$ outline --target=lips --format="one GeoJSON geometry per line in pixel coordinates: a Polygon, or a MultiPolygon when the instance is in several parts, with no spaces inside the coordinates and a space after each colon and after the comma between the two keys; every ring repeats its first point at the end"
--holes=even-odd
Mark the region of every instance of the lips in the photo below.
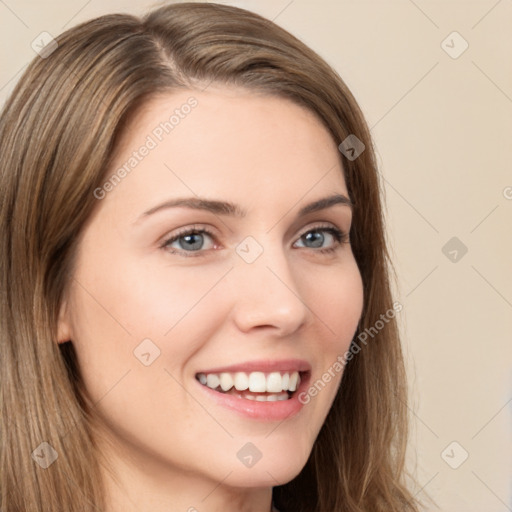
{"type": "Polygon", "coordinates": [[[264,359],[262,360],[256,360],[232,365],[201,370],[196,373],[196,376],[201,373],[206,375],[213,374],[243,372],[249,373],[252,372],[261,372],[265,373],[278,372],[291,372],[295,371],[300,372],[311,372],[311,366],[306,360],[296,359],[286,359],[276,360],[264,359]]]}
{"type": "MultiPolygon", "coordinates": [[[[201,393],[220,407],[225,408],[245,418],[261,421],[281,421],[295,417],[303,409],[304,403],[298,398],[309,385],[311,378],[311,370],[299,373],[296,391],[267,392],[253,392],[249,390],[239,391],[234,387],[226,392],[222,390],[219,376],[225,371],[218,374],[211,373],[210,376],[219,378],[219,384],[215,390],[202,382],[205,376],[204,372],[196,375],[196,381],[201,393]]],[[[218,368],[221,370],[229,368],[240,368],[240,366],[218,368]]],[[[250,374],[261,373],[267,377],[271,376],[257,371],[250,374]]],[[[214,385],[217,383],[214,378],[209,384],[214,385]]],[[[256,384],[261,380],[261,374],[256,380],[256,384]]],[[[270,372],[280,374],[283,378],[283,372],[270,372]]],[[[277,380],[272,384],[277,386],[277,380]]],[[[248,364],[242,367],[247,368],[248,364]]]]}

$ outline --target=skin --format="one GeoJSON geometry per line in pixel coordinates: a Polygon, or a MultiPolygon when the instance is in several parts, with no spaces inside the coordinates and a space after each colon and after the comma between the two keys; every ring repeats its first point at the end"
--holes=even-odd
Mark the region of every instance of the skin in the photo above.
{"type": "Polygon", "coordinates": [[[59,342],[72,340],[84,382],[93,400],[103,435],[97,439],[114,472],[103,470],[109,498],[108,512],[215,512],[270,512],[272,487],[291,481],[303,468],[339,387],[341,371],[296,415],[281,422],[248,419],[212,402],[198,386],[194,375],[201,370],[259,359],[302,358],[312,364],[312,384],[348,349],[364,307],[362,281],[349,241],[339,243],[328,232],[320,231],[318,243],[302,236],[320,225],[334,226],[348,234],[353,214],[349,205],[340,204],[297,218],[300,207],[336,192],[348,196],[336,143],[313,113],[287,100],[224,86],[210,86],[206,91],[182,91],[153,98],[138,115],[121,140],[110,175],[127,161],[159,124],[193,95],[199,104],[116,186],[101,199],[81,235],[74,274],[59,319],[59,342]],[[142,213],[170,199],[195,196],[234,202],[248,211],[243,219],[183,207],[163,209],[149,216],[142,213]],[[182,237],[165,248],[161,245],[181,229],[208,227],[215,235],[196,235],[193,252],[182,237]],[[237,255],[236,246],[249,235],[264,249],[252,264],[237,255]],[[160,356],[146,367],[133,352],[147,337],[160,349],[160,356]],[[248,441],[257,446],[263,457],[249,469],[235,455],[248,441]],[[321,254],[320,248],[335,247],[332,253],[321,254]]]}

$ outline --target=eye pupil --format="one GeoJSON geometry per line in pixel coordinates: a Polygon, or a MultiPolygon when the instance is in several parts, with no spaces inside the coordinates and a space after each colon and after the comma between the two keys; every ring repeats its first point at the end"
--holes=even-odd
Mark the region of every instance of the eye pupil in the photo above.
{"type": "MultiPolygon", "coordinates": [[[[183,235],[181,238],[186,241],[187,245],[185,248],[200,249],[202,245],[202,235],[198,233],[193,233],[195,234],[191,234],[183,235]],[[200,237],[199,242],[194,245],[194,237],[200,237]],[[193,242],[190,245],[189,242],[193,242]]],[[[179,244],[183,247],[181,243],[179,244]]]]}
{"type": "Polygon", "coordinates": [[[321,247],[323,243],[324,236],[321,232],[317,231],[311,231],[305,235],[306,240],[312,240],[317,245],[313,245],[313,247],[321,247]],[[318,243],[315,242],[320,242],[318,243]]]}

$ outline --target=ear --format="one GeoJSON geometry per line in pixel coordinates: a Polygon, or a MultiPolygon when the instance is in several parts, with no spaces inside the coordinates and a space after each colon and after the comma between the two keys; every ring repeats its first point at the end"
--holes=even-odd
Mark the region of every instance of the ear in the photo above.
{"type": "Polygon", "coordinates": [[[57,343],[61,344],[70,341],[71,337],[71,327],[69,319],[68,309],[68,305],[67,300],[63,300],[59,311],[59,315],[57,329],[57,343]]]}

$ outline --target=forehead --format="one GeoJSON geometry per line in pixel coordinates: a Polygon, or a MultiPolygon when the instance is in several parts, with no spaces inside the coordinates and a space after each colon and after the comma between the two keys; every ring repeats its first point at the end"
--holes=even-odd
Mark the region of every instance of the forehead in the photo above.
{"type": "Polygon", "coordinates": [[[204,91],[184,90],[154,97],[145,103],[131,120],[118,145],[113,163],[107,177],[123,167],[125,176],[113,195],[122,190],[127,199],[134,200],[148,189],[155,193],[182,193],[250,200],[279,201],[286,197],[298,199],[314,189],[314,195],[335,191],[347,193],[337,144],[314,113],[284,98],[266,95],[238,88],[211,86],[204,91]]]}

